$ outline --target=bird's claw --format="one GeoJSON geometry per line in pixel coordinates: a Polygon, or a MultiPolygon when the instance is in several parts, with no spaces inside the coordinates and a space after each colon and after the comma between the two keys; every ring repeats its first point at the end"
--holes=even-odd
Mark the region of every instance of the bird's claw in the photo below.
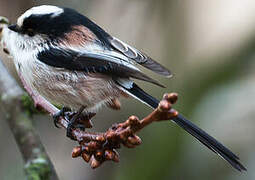
{"type": "Polygon", "coordinates": [[[73,135],[72,132],[73,129],[76,128],[80,129],[81,131],[85,131],[85,128],[91,128],[92,126],[90,119],[96,114],[94,113],[88,113],[84,115],[82,113],[85,108],[83,105],[79,110],[78,112],[72,112],[70,108],[64,107],[58,112],[57,113],[53,115],[54,123],[54,125],[58,128],[59,128],[58,124],[59,122],[59,118],[61,117],[65,118],[68,122],[66,136],[73,140],[76,140],[73,135]]]}
{"type": "Polygon", "coordinates": [[[66,113],[69,112],[67,113],[71,112],[71,109],[66,107],[63,107],[62,109],[53,115],[53,118],[55,127],[60,128],[58,124],[59,122],[59,118],[61,117],[65,117],[66,113]]]}
{"type": "Polygon", "coordinates": [[[66,136],[73,140],[76,140],[73,135],[72,132],[73,129],[76,128],[80,128],[81,130],[84,129],[85,131],[85,126],[83,126],[76,121],[80,118],[80,115],[81,117],[83,111],[85,108],[83,105],[79,110],[78,112],[74,113],[63,113],[65,114],[67,119],[69,120],[67,129],[66,136]]]}
{"type": "Polygon", "coordinates": [[[77,117],[73,116],[70,120],[70,116],[65,117],[69,120],[69,121],[67,129],[66,136],[73,140],[76,140],[72,134],[72,130],[75,128],[77,128],[81,130],[81,131],[85,131],[85,127],[86,128],[84,124],[78,123],[77,120],[79,117],[78,115],[77,117]]]}
{"type": "Polygon", "coordinates": [[[68,124],[67,131],[66,132],[66,136],[70,138],[72,140],[76,140],[73,135],[72,132],[72,131],[74,127],[73,123],[74,125],[74,123],[70,121],[68,124]]]}
{"type": "Polygon", "coordinates": [[[53,117],[55,127],[57,128],[61,128],[60,127],[58,124],[58,118],[57,117],[53,117]]]}

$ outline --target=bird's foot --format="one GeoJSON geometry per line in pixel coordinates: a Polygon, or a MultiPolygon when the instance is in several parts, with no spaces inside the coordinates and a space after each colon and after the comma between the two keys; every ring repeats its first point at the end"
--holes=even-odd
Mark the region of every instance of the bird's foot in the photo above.
{"type": "MultiPolygon", "coordinates": [[[[91,120],[91,118],[95,116],[97,114],[95,113],[89,113],[83,114],[81,110],[77,111],[79,112],[73,113],[68,117],[70,119],[68,124],[67,131],[67,137],[68,137],[73,140],[77,140],[73,137],[72,132],[72,130],[75,128],[77,128],[81,130],[81,131],[85,131],[86,128],[92,128],[93,126],[91,120]]],[[[65,118],[67,118],[66,116],[65,118]]]]}
{"type": "MultiPolygon", "coordinates": [[[[77,112],[69,114],[69,117],[68,115],[64,117],[68,120],[69,120],[67,128],[66,136],[73,140],[76,140],[73,135],[72,132],[72,131],[74,128],[78,128],[78,126],[76,126],[78,123],[79,118],[81,117],[83,110],[84,112],[85,107],[83,106],[81,106],[79,110],[77,112]]],[[[79,128],[84,129],[86,128],[82,126],[79,128]]]]}
{"type": "Polygon", "coordinates": [[[63,107],[62,109],[53,115],[53,118],[55,127],[60,128],[58,125],[59,119],[61,117],[65,118],[65,116],[71,113],[72,113],[70,108],[66,107],[63,107]]]}
{"type": "Polygon", "coordinates": [[[76,140],[72,133],[72,131],[75,127],[73,122],[70,121],[68,124],[66,131],[66,136],[70,138],[72,140],[76,140]]]}

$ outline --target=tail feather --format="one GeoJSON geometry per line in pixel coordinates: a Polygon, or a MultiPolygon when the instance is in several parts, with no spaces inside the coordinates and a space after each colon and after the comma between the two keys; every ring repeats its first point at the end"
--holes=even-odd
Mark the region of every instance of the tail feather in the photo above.
{"type": "Polygon", "coordinates": [[[209,148],[211,150],[220,156],[227,161],[235,168],[240,171],[245,170],[247,169],[238,161],[239,159],[239,157],[238,157],[227,148],[224,146],[219,142],[204,131],[198,127],[194,124],[187,120],[181,115],[176,116],[178,117],[172,119],[173,121],[189,133],[203,144],[209,148]]]}
{"type": "MultiPolygon", "coordinates": [[[[171,120],[181,127],[190,134],[203,144],[212,151],[217,154],[232,165],[234,168],[240,171],[245,170],[246,172],[246,168],[239,162],[239,158],[232,152],[227,148],[224,146],[214,138],[212,137],[204,131],[188,120],[181,115],[179,113],[179,115],[171,120]]],[[[126,92],[127,92],[134,97],[145,103],[155,109],[159,105],[159,101],[145,92],[134,83],[132,88],[130,89],[124,88],[126,92]]]]}

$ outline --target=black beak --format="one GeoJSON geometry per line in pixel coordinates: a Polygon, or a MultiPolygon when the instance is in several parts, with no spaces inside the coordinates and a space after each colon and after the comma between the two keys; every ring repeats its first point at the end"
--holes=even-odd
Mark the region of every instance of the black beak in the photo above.
{"type": "Polygon", "coordinates": [[[20,28],[15,24],[8,26],[9,29],[13,31],[18,33],[19,31],[20,33],[20,28]]]}

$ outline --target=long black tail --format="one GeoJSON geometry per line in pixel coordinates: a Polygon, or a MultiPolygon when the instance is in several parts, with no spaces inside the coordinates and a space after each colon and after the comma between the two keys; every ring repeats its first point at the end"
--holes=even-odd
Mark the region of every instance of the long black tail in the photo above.
{"type": "MultiPolygon", "coordinates": [[[[239,162],[239,158],[227,148],[224,146],[219,142],[204,131],[188,120],[181,115],[179,114],[178,116],[172,119],[172,121],[173,121],[185,130],[194,137],[211,150],[215,153],[217,154],[227,161],[236,169],[240,171],[245,170],[246,172],[246,168],[239,162]]],[[[154,109],[158,107],[159,101],[145,92],[135,84],[132,85],[134,86],[130,89],[125,89],[136,98],[154,108],[154,109]]]]}

